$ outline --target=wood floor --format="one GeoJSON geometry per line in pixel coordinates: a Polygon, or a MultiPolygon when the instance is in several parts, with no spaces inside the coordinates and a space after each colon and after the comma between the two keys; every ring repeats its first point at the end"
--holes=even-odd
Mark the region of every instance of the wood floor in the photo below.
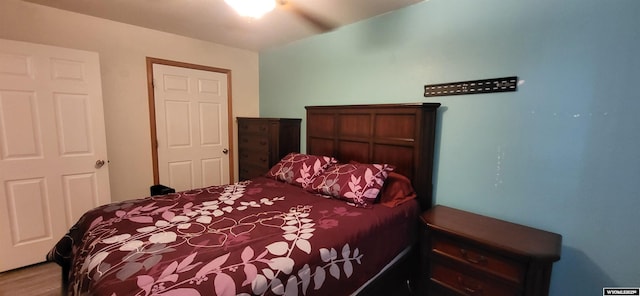
{"type": "Polygon", "coordinates": [[[57,296],[61,295],[61,268],[55,263],[42,263],[6,272],[0,273],[0,296],[57,296]]]}

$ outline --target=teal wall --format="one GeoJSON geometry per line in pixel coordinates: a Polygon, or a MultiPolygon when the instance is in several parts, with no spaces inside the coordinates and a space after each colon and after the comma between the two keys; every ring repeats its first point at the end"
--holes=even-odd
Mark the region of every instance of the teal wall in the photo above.
{"type": "Polygon", "coordinates": [[[562,260],[554,265],[550,295],[601,295],[604,286],[640,286],[640,131],[640,0],[564,0],[560,1],[456,0],[431,0],[324,34],[260,53],[260,116],[305,118],[305,105],[423,102],[441,102],[436,158],[435,202],[563,234],[562,260]],[[518,92],[423,98],[423,85],[508,76],[517,75],[521,79],[518,92]]]}

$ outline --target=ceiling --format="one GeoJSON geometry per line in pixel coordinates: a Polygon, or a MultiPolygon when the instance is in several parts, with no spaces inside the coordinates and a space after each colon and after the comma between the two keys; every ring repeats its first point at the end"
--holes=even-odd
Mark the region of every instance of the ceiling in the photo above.
{"type": "MultiPolygon", "coordinates": [[[[256,51],[279,46],[307,37],[325,32],[289,9],[280,6],[257,21],[237,15],[223,0],[22,0],[25,1],[111,20],[208,41],[233,47],[256,51]]],[[[424,0],[288,0],[291,5],[330,24],[336,28],[366,19],[423,1],[424,0]]]]}

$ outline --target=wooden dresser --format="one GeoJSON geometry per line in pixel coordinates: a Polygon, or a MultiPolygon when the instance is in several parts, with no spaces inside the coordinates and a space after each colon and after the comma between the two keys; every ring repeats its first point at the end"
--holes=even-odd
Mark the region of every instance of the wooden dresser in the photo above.
{"type": "Polygon", "coordinates": [[[300,152],[300,127],[301,119],[277,118],[257,118],[237,117],[238,129],[239,174],[239,180],[244,180],[263,175],[284,156],[291,152],[300,152]]]}
{"type": "Polygon", "coordinates": [[[427,295],[480,295],[491,296],[516,295],[529,296],[548,295],[552,264],[560,259],[561,235],[524,226],[443,206],[436,206],[420,215],[425,227],[421,242],[421,253],[423,270],[421,274],[427,295]]]}

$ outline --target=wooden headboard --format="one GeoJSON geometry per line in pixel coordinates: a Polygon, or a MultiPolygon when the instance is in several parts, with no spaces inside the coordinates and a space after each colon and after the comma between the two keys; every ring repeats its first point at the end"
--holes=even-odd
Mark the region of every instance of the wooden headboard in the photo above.
{"type": "Polygon", "coordinates": [[[411,180],[420,201],[421,208],[426,209],[432,207],[433,183],[433,164],[437,109],[440,103],[420,103],[416,104],[345,105],[331,106],[309,106],[305,107],[307,111],[307,154],[332,156],[342,162],[356,161],[364,163],[386,163],[396,166],[395,171],[406,176],[411,180]]]}

